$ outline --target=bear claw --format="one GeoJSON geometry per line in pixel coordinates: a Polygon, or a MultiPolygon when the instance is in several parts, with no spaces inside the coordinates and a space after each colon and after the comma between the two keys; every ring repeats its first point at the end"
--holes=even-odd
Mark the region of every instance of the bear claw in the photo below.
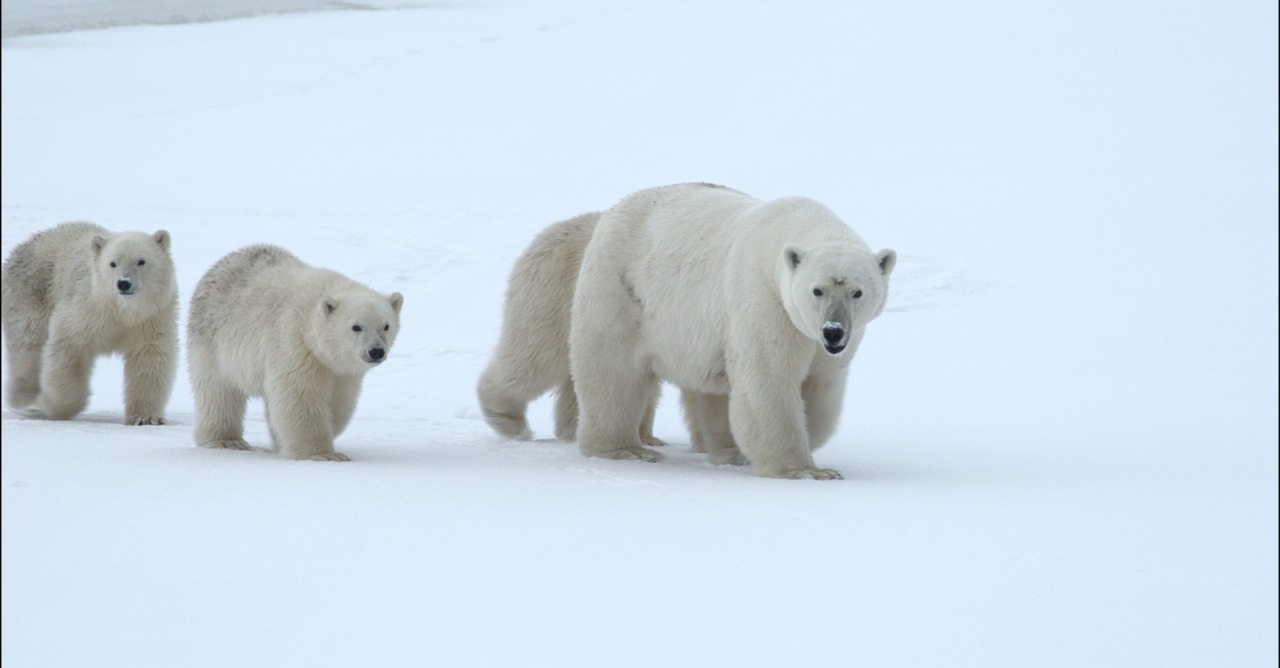
{"type": "Polygon", "coordinates": [[[165,419],[163,417],[155,416],[134,416],[126,418],[124,424],[128,426],[159,425],[163,425],[167,424],[165,419]]]}
{"type": "Polygon", "coordinates": [[[656,462],[662,459],[662,454],[643,447],[635,446],[625,446],[611,450],[588,452],[584,453],[590,456],[621,460],[638,460],[648,462],[656,462]]]}
{"type": "Polygon", "coordinates": [[[350,458],[344,454],[336,452],[313,454],[308,459],[312,461],[337,461],[339,462],[350,461],[350,458]]]}
{"type": "Polygon", "coordinates": [[[239,439],[233,439],[231,440],[218,440],[200,444],[200,447],[215,449],[237,450],[246,451],[251,449],[246,441],[239,439]]]}
{"type": "Polygon", "coordinates": [[[839,472],[833,469],[806,469],[794,470],[783,473],[781,477],[789,479],[816,480],[840,480],[844,478],[839,472]]]}

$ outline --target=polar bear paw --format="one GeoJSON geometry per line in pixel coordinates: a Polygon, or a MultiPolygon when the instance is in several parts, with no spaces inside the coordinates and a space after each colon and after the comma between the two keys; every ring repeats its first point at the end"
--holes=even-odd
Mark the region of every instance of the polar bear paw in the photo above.
{"type": "Polygon", "coordinates": [[[218,440],[200,444],[200,447],[215,449],[238,450],[246,451],[251,449],[248,443],[241,439],[231,439],[227,440],[218,440]]]}
{"type": "Polygon", "coordinates": [[[167,424],[165,418],[158,416],[130,416],[125,419],[124,424],[128,426],[159,425],[163,425],[167,424]]]}
{"type": "Polygon", "coordinates": [[[48,419],[48,417],[39,407],[39,406],[33,403],[22,407],[14,409],[16,413],[23,417],[33,419],[48,419]]]}
{"type": "Polygon", "coordinates": [[[748,464],[748,459],[736,448],[730,448],[726,449],[708,452],[708,462],[714,465],[732,465],[739,466],[748,464]]]}
{"type": "Polygon", "coordinates": [[[666,442],[653,436],[641,436],[641,440],[644,445],[654,447],[662,447],[668,445],[666,442]]]}
{"type": "Polygon", "coordinates": [[[787,479],[808,480],[840,480],[844,478],[838,471],[831,469],[813,468],[815,469],[800,469],[783,472],[779,477],[787,479]]]}
{"type": "Polygon", "coordinates": [[[609,450],[591,451],[584,452],[589,456],[620,460],[638,460],[648,462],[656,462],[662,460],[662,455],[655,451],[639,446],[624,446],[609,450]]]}
{"type": "Polygon", "coordinates": [[[327,453],[320,453],[312,455],[306,459],[313,461],[332,461],[341,462],[350,461],[350,459],[347,455],[337,452],[329,452],[327,453]]]}

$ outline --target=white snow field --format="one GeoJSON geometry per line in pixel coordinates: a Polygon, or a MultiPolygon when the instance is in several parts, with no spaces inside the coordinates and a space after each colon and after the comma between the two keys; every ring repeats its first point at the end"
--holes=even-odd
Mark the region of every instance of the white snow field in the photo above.
{"type": "MultiPolygon", "coordinates": [[[[1274,666],[1277,658],[1277,7],[1266,2],[711,2],[702,0],[346,3],[343,10],[270,14],[339,3],[188,1],[162,21],[166,3],[63,2],[64,15],[40,15],[41,2],[4,2],[3,56],[2,207],[4,254],[39,229],[81,218],[115,229],[170,230],[184,304],[204,271],[226,252],[265,241],[405,299],[402,333],[386,364],[369,374],[353,424],[337,441],[352,463],[289,462],[266,452],[204,451],[192,445],[193,400],[183,367],[164,427],[123,427],[120,359],[99,361],[89,410],[72,421],[47,423],[3,412],[3,666],[1274,666]],[[806,194],[832,207],[873,245],[900,252],[888,311],[871,325],[853,367],[840,431],[815,457],[846,476],[837,482],[763,480],[692,454],[672,387],[659,410],[656,435],[671,442],[659,464],[581,458],[574,443],[503,441],[480,420],[473,388],[497,338],[510,263],[545,224],[613,203],[640,188],[687,181],[721,182],[763,198],[806,194]],[[61,33],[90,24],[174,22],[61,33]]],[[[250,404],[248,440],[269,444],[260,401],[250,404]]],[[[529,408],[538,436],[551,439],[551,401],[529,408]]]]}

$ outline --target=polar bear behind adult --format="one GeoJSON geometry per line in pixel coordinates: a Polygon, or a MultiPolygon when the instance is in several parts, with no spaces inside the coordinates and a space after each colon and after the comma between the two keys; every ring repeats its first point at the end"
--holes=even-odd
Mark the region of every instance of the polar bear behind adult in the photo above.
{"type": "MultiPolygon", "coordinates": [[[[570,441],[576,438],[578,419],[577,399],[570,373],[569,356],[570,311],[582,257],[600,216],[597,211],[553,224],[538,234],[514,264],[505,297],[503,323],[499,342],[478,384],[477,393],[483,415],[490,426],[498,433],[508,438],[527,440],[533,437],[526,418],[527,404],[550,390],[555,390],[554,431],[557,438],[570,441]]],[[[647,409],[640,425],[640,440],[647,445],[666,445],[652,434],[657,399],[656,395],[647,402],[647,409]]]]}
{"type": "Polygon", "coordinates": [[[195,442],[202,447],[246,450],[249,446],[242,434],[248,398],[263,396],[273,447],[292,459],[347,461],[349,457],[334,450],[333,440],[345,429],[355,410],[365,373],[385,361],[398,333],[403,296],[397,292],[385,296],[337,272],[309,266],[281,247],[263,244],[243,248],[222,258],[202,277],[193,295],[188,322],[188,362],[195,403],[195,442]]]}
{"type": "Polygon", "coordinates": [[[42,231],[15,247],[3,265],[0,305],[9,364],[7,402],[14,410],[29,416],[60,420],[73,418],[87,406],[91,373],[97,357],[117,353],[124,355],[124,425],[164,425],[164,412],[175,380],[178,356],[178,295],[168,231],[113,233],[94,223],[70,222],[42,231]]]}
{"type": "Polygon", "coordinates": [[[640,191],[603,213],[584,255],[572,308],[570,341],[571,363],[580,406],[579,444],[584,455],[657,461],[659,454],[642,446],[636,437],[645,399],[663,379],[681,387],[696,438],[714,461],[750,460],[755,474],[766,477],[836,479],[840,473],[815,466],[811,453],[833,433],[841,409],[848,366],[868,323],[883,311],[896,254],[891,250],[875,251],[827,208],[809,199],[793,197],[764,202],[730,189],[706,184],[685,184],[640,191]]]}

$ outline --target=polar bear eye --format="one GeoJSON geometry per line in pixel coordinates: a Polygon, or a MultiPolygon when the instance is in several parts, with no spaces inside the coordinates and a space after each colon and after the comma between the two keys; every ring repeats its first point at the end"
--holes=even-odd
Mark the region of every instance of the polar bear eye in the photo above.
{"type": "Polygon", "coordinates": [[[389,331],[389,324],[384,324],[384,331],[389,331]]]}
{"type": "Polygon", "coordinates": [[[115,268],[117,267],[117,263],[113,261],[109,263],[109,265],[111,268],[115,268]]]}
{"type": "Polygon", "coordinates": [[[137,264],[139,266],[145,265],[146,262],[145,259],[140,259],[137,264]]]}
{"type": "Polygon", "coordinates": [[[353,325],[351,329],[352,329],[353,332],[361,332],[363,329],[360,325],[356,324],[358,325],[353,325]]]}
{"type": "Polygon", "coordinates": [[[852,293],[852,297],[856,299],[862,297],[863,293],[863,291],[859,289],[860,290],[855,290],[853,294],[852,293]]]}
{"type": "Polygon", "coordinates": [[[824,294],[822,289],[818,288],[814,288],[813,291],[814,296],[820,297],[824,294]]]}

